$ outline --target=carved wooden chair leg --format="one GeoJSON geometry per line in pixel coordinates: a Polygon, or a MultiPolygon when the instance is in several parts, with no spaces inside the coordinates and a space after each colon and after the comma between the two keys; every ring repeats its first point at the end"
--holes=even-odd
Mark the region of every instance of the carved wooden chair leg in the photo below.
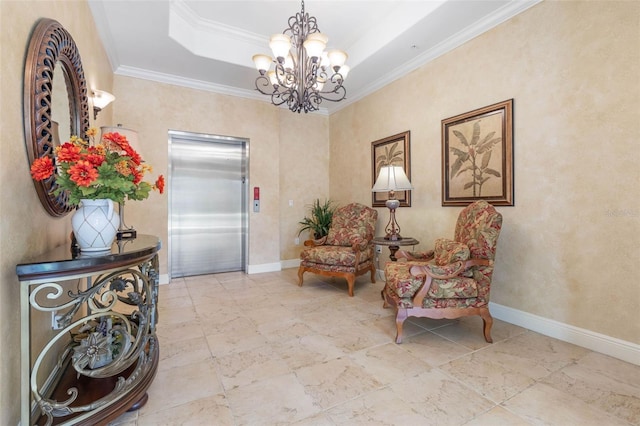
{"type": "Polygon", "coordinates": [[[483,320],[483,329],[485,340],[489,343],[494,343],[490,334],[493,323],[493,319],[488,309],[485,308],[480,310],[480,315],[483,320]]]}
{"type": "Polygon", "coordinates": [[[407,318],[408,317],[406,309],[400,308],[399,307],[397,312],[396,319],[396,325],[397,329],[396,342],[398,344],[402,343],[403,325],[404,322],[407,318]]]}
{"type": "Polygon", "coordinates": [[[299,278],[298,286],[300,286],[301,287],[303,283],[303,275],[305,271],[304,268],[300,267],[298,271],[298,280],[299,278]]]}
{"type": "Polygon", "coordinates": [[[383,308],[385,308],[385,309],[390,307],[389,303],[388,303],[384,293],[384,289],[382,290],[381,291],[381,296],[383,300],[383,308]]]}
{"type": "Polygon", "coordinates": [[[350,297],[353,297],[354,295],[354,290],[355,274],[351,274],[346,277],[348,285],[348,293],[350,297]]]}

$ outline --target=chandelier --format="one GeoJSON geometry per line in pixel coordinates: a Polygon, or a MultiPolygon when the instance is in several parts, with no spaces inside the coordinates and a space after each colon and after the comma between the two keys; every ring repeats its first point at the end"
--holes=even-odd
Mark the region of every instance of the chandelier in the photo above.
{"type": "Polygon", "coordinates": [[[288,22],[289,26],[283,32],[272,36],[269,45],[276,60],[267,55],[257,54],[252,58],[260,75],[256,78],[256,90],[271,97],[271,102],[277,106],[284,104],[293,112],[306,112],[318,110],[323,100],[337,102],[345,99],[346,93],[343,83],[349,70],[348,66],[344,65],[348,55],[343,51],[339,50],[324,51],[329,38],[319,31],[316,19],[305,12],[304,1],[302,3],[301,12],[289,18],[288,22]],[[272,64],[275,64],[274,69],[270,69],[272,64]]]}

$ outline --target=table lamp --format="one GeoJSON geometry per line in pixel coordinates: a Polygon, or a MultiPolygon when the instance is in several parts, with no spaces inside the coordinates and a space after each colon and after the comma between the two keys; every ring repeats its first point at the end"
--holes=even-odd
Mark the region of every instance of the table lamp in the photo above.
{"type": "Polygon", "coordinates": [[[400,203],[395,197],[395,191],[403,191],[412,190],[413,188],[402,167],[398,166],[383,166],[380,170],[378,177],[372,189],[372,192],[388,192],[388,198],[385,204],[390,212],[390,216],[389,221],[385,228],[386,235],[384,239],[394,241],[401,240],[400,229],[395,217],[395,210],[399,207],[400,203]]]}

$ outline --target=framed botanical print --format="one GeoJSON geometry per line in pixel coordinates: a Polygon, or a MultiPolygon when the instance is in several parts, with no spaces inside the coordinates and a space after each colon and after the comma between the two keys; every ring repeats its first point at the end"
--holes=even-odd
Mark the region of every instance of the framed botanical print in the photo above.
{"type": "MultiPolygon", "coordinates": [[[[408,179],[411,180],[410,156],[410,131],[406,131],[401,133],[372,142],[371,146],[372,160],[372,179],[371,186],[373,187],[383,166],[402,166],[408,179]]],[[[385,192],[372,192],[372,207],[385,207],[385,203],[389,195],[385,192]]],[[[411,191],[397,191],[395,194],[396,198],[400,203],[400,207],[411,207],[411,191]]]]}
{"type": "Polygon", "coordinates": [[[442,120],[442,206],[463,206],[482,199],[494,205],[503,206],[513,206],[513,98],[505,101],[442,120]]]}

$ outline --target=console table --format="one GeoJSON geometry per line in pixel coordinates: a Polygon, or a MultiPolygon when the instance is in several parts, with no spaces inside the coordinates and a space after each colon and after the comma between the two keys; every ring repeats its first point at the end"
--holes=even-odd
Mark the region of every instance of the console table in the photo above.
{"type": "Polygon", "coordinates": [[[418,245],[419,241],[413,238],[409,237],[404,237],[399,240],[388,240],[383,237],[377,237],[373,239],[373,244],[377,245],[381,245],[388,246],[390,251],[390,257],[391,261],[397,261],[395,254],[399,249],[400,246],[411,246],[418,245]]]}
{"type": "Polygon", "coordinates": [[[82,253],[72,250],[70,245],[61,246],[39,257],[17,265],[16,270],[20,283],[21,327],[21,425],[44,424],[105,424],[129,410],[140,408],[147,400],[147,391],[156,373],[159,356],[159,348],[156,336],[158,285],[159,277],[158,258],[161,242],[156,236],[139,235],[134,239],[121,240],[114,243],[110,252],[82,253]]]}

